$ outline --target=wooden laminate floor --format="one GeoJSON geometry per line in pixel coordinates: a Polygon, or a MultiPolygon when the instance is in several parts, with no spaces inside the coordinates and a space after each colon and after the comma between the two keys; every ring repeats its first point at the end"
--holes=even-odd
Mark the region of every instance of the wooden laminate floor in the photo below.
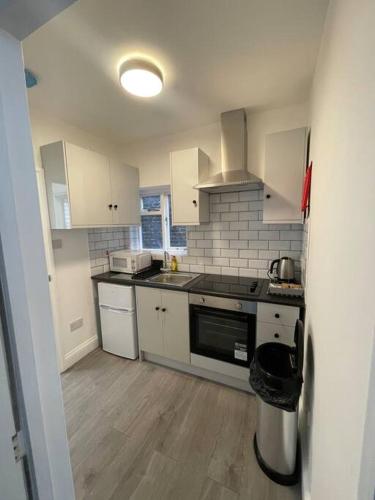
{"type": "Polygon", "coordinates": [[[298,488],[288,488],[274,484],[260,470],[255,459],[252,446],[256,415],[255,398],[239,391],[146,362],[130,361],[96,350],[62,375],[62,380],[71,457],[77,499],[114,500],[126,499],[139,500],[296,500],[300,498],[298,488]]]}

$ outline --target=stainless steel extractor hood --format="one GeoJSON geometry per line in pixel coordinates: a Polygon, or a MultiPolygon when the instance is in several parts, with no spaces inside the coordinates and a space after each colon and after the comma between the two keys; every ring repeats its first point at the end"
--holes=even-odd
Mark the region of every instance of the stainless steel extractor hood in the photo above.
{"type": "Polygon", "coordinates": [[[221,114],[221,151],[222,169],[220,173],[201,180],[194,188],[208,192],[224,192],[244,190],[249,189],[250,184],[262,183],[261,179],[247,171],[247,136],[246,113],[244,108],[236,110],[225,112],[221,114]]]}

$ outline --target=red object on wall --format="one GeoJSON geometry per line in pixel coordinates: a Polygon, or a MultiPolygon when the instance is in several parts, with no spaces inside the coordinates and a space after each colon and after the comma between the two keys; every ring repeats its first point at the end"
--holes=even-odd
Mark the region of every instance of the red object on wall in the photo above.
{"type": "Polygon", "coordinates": [[[311,162],[307,170],[305,175],[303,191],[301,203],[301,211],[305,211],[308,207],[309,206],[310,194],[311,184],[312,166],[312,162],[311,162]]]}

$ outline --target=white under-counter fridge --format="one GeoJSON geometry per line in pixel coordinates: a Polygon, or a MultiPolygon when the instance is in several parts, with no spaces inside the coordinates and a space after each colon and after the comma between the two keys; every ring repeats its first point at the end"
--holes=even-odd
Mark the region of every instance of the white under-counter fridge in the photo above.
{"type": "Polygon", "coordinates": [[[103,350],[116,355],[131,359],[138,359],[138,345],[134,286],[121,285],[99,282],[98,287],[99,304],[102,334],[103,350]]]}

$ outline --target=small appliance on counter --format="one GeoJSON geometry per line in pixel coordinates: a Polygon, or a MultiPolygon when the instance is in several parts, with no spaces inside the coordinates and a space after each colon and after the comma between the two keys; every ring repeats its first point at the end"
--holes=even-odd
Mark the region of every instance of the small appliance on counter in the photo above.
{"type": "Polygon", "coordinates": [[[268,294],[296,297],[302,297],[304,294],[304,287],[300,284],[296,283],[295,278],[294,260],[289,257],[282,257],[271,262],[270,268],[268,272],[268,275],[271,280],[268,287],[268,294]]]}
{"type": "Polygon", "coordinates": [[[150,252],[137,251],[125,250],[118,250],[110,253],[109,258],[110,266],[110,270],[113,271],[123,273],[134,274],[139,272],[151,266],[151,262],[152,260],[150,252]]]}
{"type": "Polygon", "coordinates": [[[294,282],[295,278],[295,268],[293,259],[289,257],[282,257],[272,261],[268,273],[269,278],[273,281],[280,282],[294,282]]]}

